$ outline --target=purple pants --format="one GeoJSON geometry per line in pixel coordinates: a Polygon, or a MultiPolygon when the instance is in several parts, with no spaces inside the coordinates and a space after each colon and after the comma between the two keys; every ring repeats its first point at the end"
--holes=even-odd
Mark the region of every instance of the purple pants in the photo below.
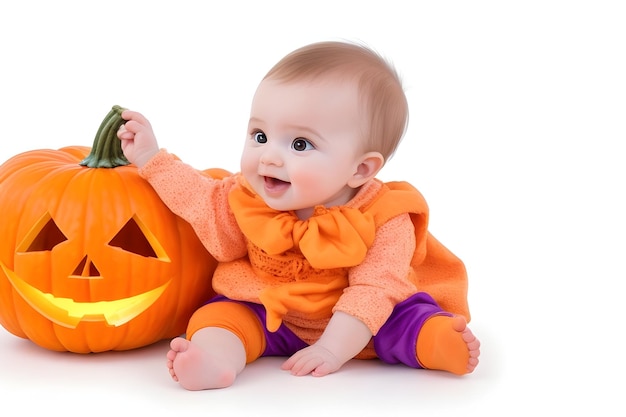
{"type": "MultiPolygon", "coordinates": [[[[423,368],[417,361],[416,350],[417,337],[425,321],[435,315],[452,315],[442,310],[442,309],[428,293],[421,292],[415,294],[404,301],[396,305],[390,317],[373,338],[375,351],[380,360],[387,363],[394,364],[400,363],[413,368],[423,368]]],[[[261,356],[290,356],[308,345],[283,324],[276,332],[270,332],[263,326],[266,342],[266,349],[261,356]]],[[[266,311],[263,305],[249,302],[230,300],[246,305],[253,310],[262,323],[266,323],[266,311]]],[[[230,299],[220,295],[213,298],[208,302],[225,301],[230,299]]]]}

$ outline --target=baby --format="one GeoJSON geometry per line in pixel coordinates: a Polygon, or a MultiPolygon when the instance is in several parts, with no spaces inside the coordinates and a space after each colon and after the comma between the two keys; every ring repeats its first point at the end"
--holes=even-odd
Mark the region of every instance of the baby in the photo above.
{"type": "Polygon", "coordinates": [[[336,371],[352,358],[377,358],[388,363],[402,363],[411,367],[446,371],[459,375],[471,373],[478,364],[480,342],[468,328],[467,277],[463,263],[428,232],[428,208],[421,194],[406,182],[383,183],[375,177],[395,151],[406,129],[409,109],[399,77],[392,66],[368,47],[345,42],[324,42],[307,45],[285,56],[264,77],[254,94],[239,173],[211,179],[159,147],[149,121],[141,114],[127,109],[121,116],[127,121],[118,133],[124,153],[174,213],[189,221],[209,252],[220,262],[211,281],[217,294],[191,316],[185,336],[172,339],[166,361],[172,378],[189,391],[231,386],[245,365],[262,356],[287,356],[281,368],[297,375],[323,376],[336,371]]]}

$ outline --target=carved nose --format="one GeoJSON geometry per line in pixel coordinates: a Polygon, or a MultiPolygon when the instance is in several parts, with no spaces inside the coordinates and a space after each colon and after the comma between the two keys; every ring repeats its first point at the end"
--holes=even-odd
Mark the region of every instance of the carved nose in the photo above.
{"type": "Polygon", "coordinates": [[[72,275],[73,277],[82,278],[95,278],[100,277],[100,272],[94,264],[86,254],[77,266],[74,271],[72,275]]]}

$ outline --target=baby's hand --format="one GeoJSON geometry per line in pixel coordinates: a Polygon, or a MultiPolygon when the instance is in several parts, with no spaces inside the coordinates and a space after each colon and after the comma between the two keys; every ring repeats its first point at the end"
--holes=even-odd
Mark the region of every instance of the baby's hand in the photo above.
{"type": "Polygon", "coordinates": [[[291,371],[291,375],[302,376],[309,374],[317,377],[327,375],[338,370],[344,363],[326,348],[317,344],[313,344],[297,352],[281,365],[281,369],[291,371]]]}
{"type": "Polygon", "coordinates": [[[139,168],[146,164],[159,150],[159,147],[150,123],[143,115],[135,111],[125,110],[121,115],[127,122],[120,127],[117,135],[121,142],[121,146],[125,156],[128,160],[139,168]]]}

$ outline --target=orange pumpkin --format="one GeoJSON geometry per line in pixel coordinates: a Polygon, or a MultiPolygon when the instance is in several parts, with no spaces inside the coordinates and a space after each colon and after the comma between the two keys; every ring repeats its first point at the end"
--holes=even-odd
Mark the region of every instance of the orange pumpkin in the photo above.
{"type": "Polygon", "coordinates": [[[55,150],[33,150],[15,156],[0,166],[0,320],[0,324],[11,333],[51,350],[84,353],[138,348],[183,333],[192,312],[212,295],[211,278],[217,262],[206,251],[189,224],[171,212],[162,202],[147,182],[138,175],[137,168],[124,158],[115,132],[124,121],[121,117],[122,108],[114,106],[101,125],[92,148],[73,146],[55,150]]]}

